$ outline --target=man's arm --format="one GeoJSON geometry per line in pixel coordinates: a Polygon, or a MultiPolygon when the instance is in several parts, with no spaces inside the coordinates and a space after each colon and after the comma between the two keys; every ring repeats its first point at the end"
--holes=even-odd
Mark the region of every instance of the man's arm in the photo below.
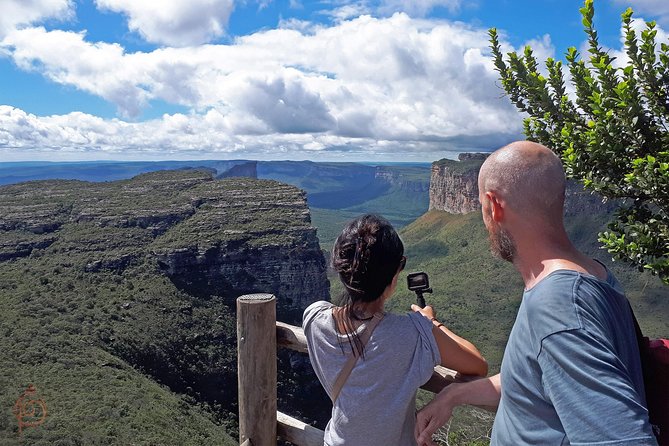
{"type": "Polygon", "coordinates": [[[454,383],[447,386],[427,405],[417,413],[415,435],[418,446],[437,446],[432,440],[432,436],[436,430],[448,422],[452,415],[453,409],[457,406],[465,404],[484,406],[497,406],[501,395],[501,385],[500,374],[489,377],[465,383],[454,383]]]}

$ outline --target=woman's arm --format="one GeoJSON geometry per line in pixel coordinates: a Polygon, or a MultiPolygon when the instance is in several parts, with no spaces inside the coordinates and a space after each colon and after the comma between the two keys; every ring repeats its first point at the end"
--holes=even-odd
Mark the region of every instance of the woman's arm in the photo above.
{"type": "Polygon", "coordinates": [[[412,304],[411,309],[414,311],[419,312],[432,321],[433,325],[432,331],[439,349],[441,360],[441,365],[448,368],[467,375],[471,375],[486,376],[488,372],[488,364],[476,347],[472,343],[450,331],[447,327],[438,321],[435,317],[433,308],[429,306],[422,308],[412,304]]]}

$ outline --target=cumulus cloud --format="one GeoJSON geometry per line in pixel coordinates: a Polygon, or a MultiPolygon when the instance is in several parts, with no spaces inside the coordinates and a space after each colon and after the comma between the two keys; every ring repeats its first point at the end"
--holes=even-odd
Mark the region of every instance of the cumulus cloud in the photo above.
{"type": "Polygon", "coordinates": [[[73,13],[73,4],[72,0],[3,0],[1,7],[2,11],[0,15],[0,40],[8,33],[18,27],[40,22],[44,20],[53,18],[58,19],[63,19],[70,18],[73,13]]]}
{"type": "Polygon", "coordinates": [[[649,14],[655,17],[658,17],[658,22],[666,26],[669,25],[669,3],[665,0],[614,0],[619,4],[623,6],[630,6],[634,10],[636,14],[649,14]]]}
{"type": "Polygon", "coordinates": [[[59,30],[47,31],[42,27],[19,29],[9,34],[2,42],[2,46],[9,50],[15,63],[24,70],[40,72],[55,82],[70,85],[99,96],[117,105],[121,115],[128,117],[137,116],[146,104],[148,94],[141,86],[140,66],[132,63],[133,55],[127,55],[120,45],[101,42],[89,43],[85,41],[85,34],[59,30]]]}
{"type": "MultiPolygon", "coordinates": [[[[308,153],[341,151],[392,154],[401,150],[430,153],[446,150],[491,148],[519,135],[522,122],[496,82],[497,75],[490,60],[487,31],[459,23],[418,19],[399,13],[387,18],[364,16],[327,26],[323,25],[265,30],[236,39],[233,43],[182,48],[168,47],[148,52],[127,53],[121,45],[87,41],[84,33],[49,31],[39,27],[14,30],[0,44],[20,67],[40,72],[55,82],[73,86],[116,104],[122,118],[136,118],[153,99],[181,105],[192,111],[186,115],[179,114],[144,123],[109,120],[99,121],[88,115],[74,114],[50,118],[25,116],[18,120],[21,110],[5,110],[5,126],[12,122],[32,123],[26,128],[12,124],[14,139],[0,140],[0,147],[26,147],[35,143],[42,128],[57,135],[70,134],[73,139],[54,137],[41,142],[55,141],[70,148],[97,147],[108,152],[127,146],[128,150],[160,150],[169,147],[194,150],[198,147],[215,150],[297,150],[308,153]]],[[[537,43],[548,53],[552,48],[549,38],[537,43]]]]}
{"type": "Polygon", "coordinates": [[[359,2],[346,3],[332,9],[323,11],[322,13],[331,17],[339,22],[365,15],[371,14],[372,8],[368,5],[366,1],[357,1],[359,2]]]}
{"type": "Polygon", "coordinates": [[[209,42],[223,35],[234,6],[234,0],[191,0],[187,2],[182,0],[162,0],[158,3],[148,1],[126,0],[95,0],[98,8],[125,14],[128,18],[128,26],[130,30],[138,32],[143,38],[149,42],[179,47],[196,45],[209,42]]]}

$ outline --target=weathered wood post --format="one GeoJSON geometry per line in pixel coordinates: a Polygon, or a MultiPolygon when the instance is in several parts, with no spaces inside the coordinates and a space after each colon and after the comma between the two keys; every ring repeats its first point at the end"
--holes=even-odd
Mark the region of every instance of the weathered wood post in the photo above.
{"type": "Polygon", "coordinates": [[[240,445],[249,439],[254,446],[276,446],[277,432],[277,364],[276,317],[276,298],[271,294],[251,294],[240,296],[237,300],[238,377],[239,409],[239,439],[240,445]]]}

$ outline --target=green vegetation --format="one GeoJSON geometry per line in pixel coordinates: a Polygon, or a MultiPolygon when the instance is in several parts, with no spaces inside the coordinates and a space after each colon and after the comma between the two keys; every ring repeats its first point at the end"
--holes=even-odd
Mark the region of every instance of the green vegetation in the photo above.
{"type": "MultiPolygon", "coordinates": [[[[212,443],[235,444],[216,414],[187,394],[178,395],[155,381],[154,370],[147,362],[142,365],[134,355],[153,350],[164,368],[174,368],[173,374],[184,374],[184,366],[195,368],[214,365],[210,358],[226,358],[231,354],[226,348],[204,353],[191,341],[203,333],[220,333],[218,341],[234,342],[234,332],[227,327],[211,326],[219,315],[232,320],[224,304],[214,309],[210,303],[192,301],[185,293],[178,292],[169,281],[157,277],[148,263],[116,272],[85,273],[89,253],[70,250],[71,238],[62,244],[57,242],[43,252],[34,252],[31,256],[0,264],[0,294],[3,310],[0,316],[2,335],[0,350],[0,444],[18,444],[17,423],[11,412],[14,402],[30,384],[34,384],[48,407],[48,417],[42,426],[26,429],[23,434],[24,444],[39,445],[117,444],[192,445],[212,443]],[[189,317],[181,311],[189,307],[203,319],[189,317]],[[193,362],[189,364],[174,363],[178,355],[193,362]]],[[[165,384],[171,384],[169,372],[161,376],[165,384]]],[[[115,254],[113,246],[104,252],[107,257],[115,254]]]]}
{"type": "Polygon", "coordinates": [[[204,211],[180,222],[171,230],[162,236],[158,237],[152,245],[152,249],[159,250],[168,248],[192,246],[199,243],[246,243],[254,246],[291,244],[298,238],[300,232],[308,229],[310,225],[305,216],[306,209],[303,195],[296,192],[294,187],[269,180],[260,181],[248,178],[236,178],[217,181],[213,184],[201,184],[188,191],[198,197],[198,207],[204,211]],[[264,197],[258,194],[258,187],[261,183],[263,189],[271,190],[270,196],[264,197]]]}
{"type": "Polygon", "coordinates": [[[235,321],[228,296],[194,295],[168,278],[158,264],[156,253],[219,245],[241,250],[280,245],[287,253],[298,239],[305,251],[304,231],[311,230],[303,193],[296,188],[271,181],[234,178],[213,182],[210,173],[191,170],[153,173],[114,183],[88,183],[76,181],[40,181],[0,187],[0,305],[0,445],[169,445],[236,444],[236,406],[237,402],[235,321]],[[26,428],[19,441],[18,424],[12,412],[13,404],[31,383],[48,406],[47,420],[40,427],[26,428]]]}
{"type": "Polygon", "coordinates": [[[344,225],[349,221],[365,213],[376,213],[382,215],[390,221],[398,230],[409,224],[428,210],[429,196],[427,188],[421,191],[407,189],[400,186],[391,186],[383,194],[363,203],[340,209],[328,209],[311,206],[312,223],[318,230],[318,236],[322,248],[329,251],[344,225]]]}
{"type": "Polygon", "coordinates": [[[442,159],[436,162],[432,165],[439,167],[448,167],[449,171],[455,174],[462,174],[474,171],[478,172],[478,171],[483,163],[483,159],[456,160],[446,159],[442,159]]]}
{"type": "Polygon", "coordinates": [[[567,65],[575,92],[574,99],[567,93],[562,63],[551,58],[546,60],[547,78],[540,73],[538,63],[529,45],[522,54],[510,53],[506,62],[503,57],[496,30],[490,29],[491,46],[496,68],[500,74],[502,85],[516,107],[529,115],[524,121],[524,131],[529,139],[543,143],[561,156],[569,177],[580,180],[585,186],[610,199],[620,200],[620,208],[606,230],[600,233],[599,239],[609,252],[626,261],[659,275],[669,285],[669,107],[669,43],[656,42],[657,31],[655,22],[648,22],[639,37],[634,28],[631,8],[622,14],[626,59],[620,68],[616,67],[615,58],[599,45],[598,36],[593,24],[594,0],[587,0],[580,10],[588,42],[589,59],[583,60],[574,46],[566,52],[567,65]]]}
{"type": "Polygon", "coordinates": [[[429,194],[427,189],[418,191],[397,186],[391,186],[383,195],[367,201],[364,203],[346,208],[345,210],[356,213],[359,215],[366,213],[377,213],[382,215],[390,221],[396,228],[401,228],[409,224],[425,212],[427,211],[429,204],[429,194]]]}

